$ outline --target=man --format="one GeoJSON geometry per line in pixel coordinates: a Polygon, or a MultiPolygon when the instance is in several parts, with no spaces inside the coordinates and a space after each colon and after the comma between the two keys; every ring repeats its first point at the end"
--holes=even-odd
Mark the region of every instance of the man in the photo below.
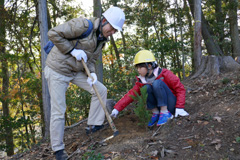
{"type": "Polygon", "coordinates": [[[80,39],[74,39],[85,33],[88,29],[90,24],[87,19],[82,17],[73,19],[52,29],[48,33],[49,38],[54,44],[54,45],[49,54],[46,61],[46,66],[44,70],[49,89],[51,100],[51,109],[50,132],[51,145],[57,160],[64,160],[68,157],[64,149],[65,147],[63,142],[65,119],[64,117],[66,109],[66,100],[65,93],[70,82],[76,85],[92,94],[90,109],[87,124],[91,126],[91,130],[95,131],[102,128],[105,117],[104,111],[97,96],[92,88],[93,83],[99,92],[104,103],[106,103],[107,93],[107,89],[103,84],[98,81],[95,72],[95,64],[104,45],[108,37],[114,34],[118,30],[122,31],[122,27],[125,20],[125,14],[119,7],[111,7],[103,13],[103,18],[101,19],[93,17],[90,20],[93,26],[91,33],[86,38],[80,39]],[[82,59],[85,61],[93,78],[87,77],[81,61],[82,59]]]}

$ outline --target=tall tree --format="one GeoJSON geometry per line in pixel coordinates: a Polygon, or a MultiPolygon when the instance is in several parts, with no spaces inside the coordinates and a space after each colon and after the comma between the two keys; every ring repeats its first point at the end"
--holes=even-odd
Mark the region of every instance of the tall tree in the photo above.
{"type": "Polygon", "coordinates": [[[194,3],[194,14],[195,24],[194,29],[195,27],[194,36],[194,69],[197,70],[198,70],[199,67],[201,63],[202,52],[201,49],[201,42],[202,38],[201,31],[201,0],[195,0],[194,3]]]}
{"type": "Polygon", "coordinates": [[[238,27],[238,20],[237,16],[238,0],[229,0],[229,16],[230,30],[232,45],[233,58],[234,57],[240,57],[240,43],[238,27]]]}
{"type": "Polygon", "coordinates": [[[190,49],[192,64],[194,64],[193,54],[194,52],[194,41],[193,37],[194,39],[193,32],[194,32],[193,29],[192,21],[192,17],[189,11],[190,9],[187,4],[187,2],[188,1],[184,0],[183,4],[184,3],[183,9],[184,13],[182,14],[186,15],[187,20],[188,24],[188,29],[186,30],[188,30],[187,34],[189,35],[190,49]]]}
{"type": "Polygon", "coordinates": [[[2,97],[0,97],[0,99],[2,103],[3,114],[4,132],[5,133],[6,149],[7,155],[10,156],[14,154],[13,132],[12,129],[11,120],[9,110],[9,97],[8,99],[9,91],[9,77],[8,66],[8,62],[7,58],[8,56],[5,49],[6,41],[6,33],[5,29],[7,17],[7,13],[4,7],[4,0],[0,0],[0,45],[0,58],[2,65],[2,74],[0,75],[2,79],[2,97]]]}
{"type": "Polygon", "coordinates": [[[48,40],[47,32],[48,32],[47,13],[47,9],[46,0],[40,0],[39,3],[39,22],[40,26],[41,44],[41,57],[42,75],[42,90],[43,104],[45,125],[45,129],[44,138],[48,138],[50,134],[50,113],[51,109],[50,100],[50,96],[49,94],[47,82],[44,75],[45,62],[47,57],[47,55],[44,50],[43,48],[46,44],[48,40]]]}
{"type": "MultiPolygon", "coordinates": [[[[213,55],[223,55],[223,53],[219,46],[214,40],[211,34],[212,33],[211,28],[208,24],[208,22],[205,18],[201,10],[201,18],[202,36],[204,40],[207,50],[208,54],[213,55]]],[[[195,15],[194,10],[195,7],[194,0],[188,0],[193,17],[195,18],[194,15],[195,15]]],[[[199,0],[195,1],[195,2],[199,2],[197,1],[199,0]]],[[[194,63],[195,65],[195,62],[194,63]]]]}
{"type": "Polygon", "coordinates": [[[224,35],[224,21],[225,17],[222,11],[222,0],[215,0],[215,13],[217,24],[217,28],[216,26],[217,30],[218,40],[221,50],[223,50],[222,43],[223,45],[224,35]]]}
{"type": "MultiPolygon", "coordinates": [[[[97,76],[99,81],[103,83],[103,69],[102,56],[102,52],[101,52],[98,59],[96,66],[97,76]]],[[[99,0],[93,0],[93,16],[96,17],[101,18],[102,12],[102,8],[101,1],[99,0]]]]}

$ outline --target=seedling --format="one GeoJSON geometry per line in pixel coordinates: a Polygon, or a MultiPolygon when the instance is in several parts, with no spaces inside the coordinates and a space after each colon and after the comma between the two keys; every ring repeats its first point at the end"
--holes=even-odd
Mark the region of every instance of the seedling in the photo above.
{"type": "Polygon", "coordinates": [[[151,117],[150,113],[151,112],[146,109],[147,95],[148,97],[147,91],[147,87],[142,87],[140,90],[141,94],[139,94],[136,92],[135,91],[136,96],[131,96],[133,99],[137,101],[137,106],[134,110],[135,114],[138,116],[140,123],[137,124],[141,126],[147,127],[147,124],[151,117]]]}

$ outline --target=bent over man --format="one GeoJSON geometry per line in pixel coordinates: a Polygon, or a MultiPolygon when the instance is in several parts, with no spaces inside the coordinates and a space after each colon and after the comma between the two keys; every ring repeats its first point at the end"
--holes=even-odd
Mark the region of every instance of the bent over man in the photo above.
{"type": "Polygon", "coordinates": [[[91,126],[91,130],[95,130],[101,129],[105,118],[105,114],[99,101],[97,96],[92,88],[92,84],[94,84],[99,92],[104,103],[106,103],[107,93],[107,88],[101,83],[97,79],[95,72],[95,64],[108,37],[114,34],[118,30],[122,31],[122,27],[125,20],[125,14],[119,7],[111,7],[103,13],[103,18],[101,19],[93,17],[89,20],[82,17],[73,19],[65,23],[51,29],[48,33],[49,39],[53,42],[54,46],[51,50],[46,61],[46,66],[44,70],[46,79],[48,84],[51,101],[50,135],[51,145],[57,160],[65,160],[68,156],[64,149],[65,148],[63,140],[64,134],[65,117],[64,117],[66,109],[66,99],[65,94],[70,82],[76,85],[92,94],[92,96],[87,124],[91,126]],[[93,80],[86,75],[81,60],[85,61],[90,71],[93,80]],[[87,37],[78,39],[75,38],[81,36],[89,29],[89,25],[92,25],[92,29],[87,37]]]}

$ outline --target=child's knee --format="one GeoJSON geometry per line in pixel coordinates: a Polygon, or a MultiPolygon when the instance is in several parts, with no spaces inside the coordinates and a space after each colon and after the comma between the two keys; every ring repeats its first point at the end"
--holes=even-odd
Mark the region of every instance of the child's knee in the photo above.
{"type": "Polygon", "coordinates": [[[158,79],[159,80],[155,80],[152,84],[152,85],[155,89],[155,87],[160,87],[164,85],[164,82],[162,80],[158,79]]]}

